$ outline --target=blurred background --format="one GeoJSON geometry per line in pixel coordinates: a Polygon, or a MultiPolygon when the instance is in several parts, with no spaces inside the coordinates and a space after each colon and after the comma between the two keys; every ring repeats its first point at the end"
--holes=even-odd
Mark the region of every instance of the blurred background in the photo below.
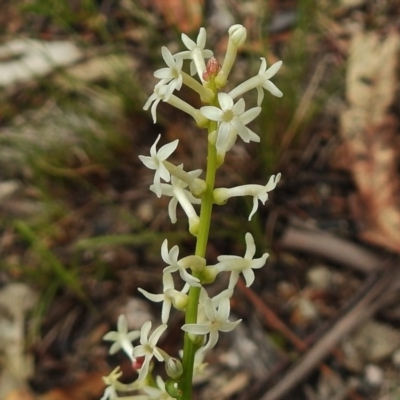
{"type": "MultiPolygon", "coordinates": [[[[280,100],[266,92],[262,112],[251,128],[261,136],[261,145],[236,143],[217,175],[217,186],[229,187],[247,183],[266,184],[271,174],[282,172],[282,181],[249,223],[252,199],[232,199],[223,207],[215,206],[207,258],[211,265],[221,253],[241,255],[245,253],[244,233],[252,231],[259,254],[270,252],[266,267],[256,272],[256,280],[250,291],[241,282],[232,300],[232,313],[243,321],[236,331],[225,335],[207,360],[210,369],[195,383],[195,399],[390,400],[400,398],[400,345],[399,270],[400,234],[399,159],[399,57],[400,1],[393,0],[0,0],[0,400],[88,400],[101,398],[105,386],[101,378],[120,364],[127,382],[136,378],[129,363],[121,353],[110,357],[102,336],[115,328],[119,314],[126,314],[130,330],[139,329],[145,320],[159,321],[160,305],[150,303],[136,290],[139,286],[153,293],[160,293],[163,264],[159,251],[163,240],[179,245],[181,257],[192,254],[195,240],[188,232],[184,214],[172,225],[167,214],[168,199],[155,197],[149,190],[153,177],[137,157],[146,154],[160,132],[163,144],[179,138],[179,146],[171,161],[190,170],[205,167],[206,137],[185,114],[160,102],[156,125],[143,106],[156,84],[153,71],[164,66],[160,46],[167,46],[173,54],[184,49],[181,32],[195,40],[200,26],[207,29],[207,45],[219,62],[223,61],[229,26],[239,23],[249,32],[228,82],[227,91],[258,72],[261,56],[270,64],[283,59],[283,67],[272,80],[285,94],[280,100]]],[[[161,345],[172,354],[178,354],[182,313],[174,313],[161,345]]],[[[178,96],[200,108],[200,99],[183,87],[178,96]]],[[[246,94],[246,108],[254,107],[257,92],[246,94]]],[[[215,283],[215,293],[227,285],[223,277],[215,283]]]]}

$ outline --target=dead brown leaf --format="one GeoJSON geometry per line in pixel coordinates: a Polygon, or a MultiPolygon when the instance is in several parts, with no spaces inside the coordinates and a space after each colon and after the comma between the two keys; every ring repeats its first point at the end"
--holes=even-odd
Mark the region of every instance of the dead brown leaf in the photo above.
{"type": "Polygon", "coordinates": [[[398,155],[393,144],[398,124],[398,120],[387,112],[394,99],[397,80],[396,73],[400,35],[396,32],[390,32],[386,37],[382,37],[375,32],[357,34],[351,43],[347,75],[347,96],[349,107],[341,116],[341,134],[344,141],[344,152],[341,154],[347,156],[344,162],[353,175],[358,191],[356,198],[353,203],[356,217],[363,226],[361,237],[369,242],[400,252],[400,210],[399,195],[400,191],[399,178],[397,171],[397,163],[398,155]]]}
{"type": "Polygon", "coordinates": [[[67,388],[59,389],[54,389],[37,398],[37,400],[72,400],[70,399],[79,400],[90,400],[94,398],[99,398],[104,390],[105,386],[102,377],[108,374],[104,371],[102,372],[100,371],[98,372],[89,373],[83,377],[80,381],[72,385],[67,388]]]}
{"type": "Polygon", "coordinates": [[[205,0],[193,0],[189,1],[185,0],[152,0],[153,5],[157,10],[165,19],[167,23],[177,28],[180,32],[189,33],[199,29],[203,20],[203,15],[202,8],[205,0]]]}

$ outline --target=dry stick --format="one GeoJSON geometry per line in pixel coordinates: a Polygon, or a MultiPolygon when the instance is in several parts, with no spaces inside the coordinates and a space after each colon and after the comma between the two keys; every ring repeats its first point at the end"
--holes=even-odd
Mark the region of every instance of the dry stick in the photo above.
{"type": "Polygon", "coordinates": [[[347,265],[361,272],[368,273],[369,277],[367,281],[356,295],[357,303],[345,313],[333,326],[330,330],[325,333],[317,343],[313,345],[294,367],[274,386],[260,400],[278,400],[302,380],[317,364],[321,362],[338,342],[342,336],[350,332],[361,322],[372,316],[378,310],[391,294],[390,289],[394,289],[393,282],[397,281],[400,275],[393,265],[386,262],[371,252],[326,233],[316,230],[288,227],[278,243],[279,247],[300,250],[320,255],[339,263],[347,265]],[[370,282],[375,274],[379,277],[371,287],[370,282]],[[393,278],[397,272],[397,279],[393,278]]]}
{"type": "Polygon", "coordinates": [[[361,322],[372,316],[381,306],[387,299],[390,294],[387,290],[392,284],[394,267],[390,266],[376,282],[372,288],[366,292],[363,298],[346,314],[313,346],[309,350],[291,370],[274,386],[260,399],[263,400],[278,400],[284,395],[300,383],[303,378],[310,373],[315,366],[328,355],[331,350],[343,336],[351,331],[361,322]]]}
{"type": "Polygon", "coordinates": [[[377,270],[384,260],[375,254],[354,244],[334,236],[328,233],[314,229],[306,228],[306,229],[289,226],[276,244],[279,248],[302,251],[323,257],[339,264],[347,266],[359,271],[367,274],[377,270]]]}

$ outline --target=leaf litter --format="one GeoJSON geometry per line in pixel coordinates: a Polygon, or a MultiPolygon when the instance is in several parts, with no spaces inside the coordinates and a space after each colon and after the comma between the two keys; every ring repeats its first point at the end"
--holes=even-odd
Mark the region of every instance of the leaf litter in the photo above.
{"type": "Polygon", "coordinates": [[[385,35],[374,32],[357,33],[352,40],[347,68],[346,93],[349,108],[342,113],[340,132],[344,142],[341,163],[347,166],[353,177],[358,190],[353,199],[353,208],[355,217],[361,225],[360,237],[369,242],[400,253],[400,182],[398,178],[398,151],[393,144],[396,139],[398,120],[389,110],[395,98],[397,83],[397,70],[399,57],[400,37],[398,32],[392,31],[385,35]]]}

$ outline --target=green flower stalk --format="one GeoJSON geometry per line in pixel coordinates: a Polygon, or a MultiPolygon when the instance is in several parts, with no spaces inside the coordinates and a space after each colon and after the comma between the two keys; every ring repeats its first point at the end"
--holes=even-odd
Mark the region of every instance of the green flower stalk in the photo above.
{"type": "Polygon", "coordinates": [[[163,271],[163,291],[159,294],[150,293],[143,289],[138,290],[150,301],[162,303],[161,324],[152,331],[152,322],[146,321],[140,330],[129,331],[126,318],[122,315],[118,317],[117,331],[111,331],[104,336],[105,340],[114,342],[109,350],[111,354],[123,350],[132,363],[132,367],[139,375],[131,384],[120,383],[122,373],[118,368],[105,378],[106,387],[102,400],[126,399],[155,400],[192,400],[192,377],[203,373],[207,365],[204,361],[208,351],[217,345],[220,334],[233,330],[242,320],[230,321],[230,301],[241,274],[248,287],[255,281],[254,269],[263,267],[268,257],[266,252],[259,258],[254,258],[256,251],[253,236],[248,231],[245,235],[246,249],[244,257],[232,255],[220,255],[216,265],[208,265],[206,259],[213,205],[224,205],[230,197],[253,196],[253,206],[249,220],[258,209],[259,201],[263,204],[268,200],[268,193],[275,188],[281,178],[281,174],[273,175],[265,185],[249,184],[231,188],[215,188],[216,174],[225,157],[239,138],[245,143],[260,142],[260,137],[246,126],[259,115],[265,90],[280,98],[283,94],[270,80],[280,69],[282,62],[275,63],[268,69],[263,57],[258,74],[239,85],[228,93],[220,92],[227,82],[230,72],[234,66],[238,49],[245,41],[247,34],[244,26],[236,24],[230,28],[228,46],[222,67],[215,58],[211,50],[206,49],[206,30],[201,28],[196,42],[182,33],[182,41],[188,49],[173,55],[166,47],[162,47],[162,55],[167,67],[155,71],[154,76],[160,80],[143,108],[150,110],[155,123],[157,106],[161,100],[192,116],[198,127],[207,129],[203,137],[207,144],[207,163],[204,180],[202,170],[185,171],[182,165],[175,165],[168,160],[179,144],[178,139],[157,149],[161,134],[150,148],[150,156],[139,155],[140,159],[147,168],[154,171],[154,179],[149,189],[158,197],[167,196],[171,198],[168,207],[168,213],[172,223],[178,220],[177,209],[179,205],[187,216],[189,232],[196,237],[196,247],[193,254],[179,259],[179,249],[177,245],[169,248],[166,238],[161,246],[161,256],[166,265],[163,271]],[[168,322],[172,312],[183,312],[186,320],[182,327],[183,350],[179,358],[168,354],[158,346],[159,339],[168,329],[168,322]],[[230,273],[229,285],[212,299],[205,288],[221,273],[230,273]],[[196,93],[204,104],[199,110],[173,94],[180,90],[183,84],[196,93]],[[257,89],[257,105],[246,110],[245,101],[239,96],[252,89],[257,89]],[[152,374],[154,362],[165,362],[166,380],[152,374]],[[190,60],[191,76],[182,71],[185,60],[190,60]],[[178,276],[182,283],[176,287],[176,283],[178,276]]]}

